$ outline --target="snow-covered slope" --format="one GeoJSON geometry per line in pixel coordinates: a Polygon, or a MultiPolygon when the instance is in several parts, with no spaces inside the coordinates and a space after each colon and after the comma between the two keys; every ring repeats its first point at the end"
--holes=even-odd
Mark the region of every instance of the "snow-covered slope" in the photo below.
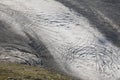
{"type": "Polygon", "coordinates": [[[52,0],[0,0],[0,34],[0,50],[1,48],[0,59],[3,61],[7,61],[23,63],[27,63],[33,65],[42,65],[46,67],[54,68],[55,70],[59,69],[59,71],[61,71],[69,75],[71,75],[80,79],[87,80],[119,80],[120,75],[119,77],[120,72],[119,70],[120,66],[119,61],[119,48],[115,46],[104,37],[97,29],[98,28],[92,27],[95,25],[90,24],[89,20],[73,10],[66,7],[62,4],[56,1],[52,0]]]}

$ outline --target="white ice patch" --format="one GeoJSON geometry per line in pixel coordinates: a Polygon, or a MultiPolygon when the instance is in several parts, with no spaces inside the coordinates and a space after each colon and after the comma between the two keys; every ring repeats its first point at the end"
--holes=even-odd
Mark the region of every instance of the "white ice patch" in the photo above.
{"type": "MultiPolygon", "coordinates": [[[[115,72],[107,66],[116,66],[111,62],[114,61],[112,62],[116,61],[111,59],[113,58],[108,56],[111,56],[116,57],[118,52],[117,51],[118,49],[105,39],[101,33],[96,29],[94,29],[87,19],[81,15],[82,16],[78,16],[77,13],[72,10],[69,9],[63,5],[53,0],[0,0],[0,3],[7,5],[12,9],[15,10],[22,12],[31,22],[32,23],[27,23],[23,26],[19,26],[19,28],[23,29],[24,28],[27,32],[31,31],[31,34],[33,30],[34,31],[44,43],[55,59],[59,64],[61,69],[62,70],[67,73],[76,77],[82,78],[86,80],[114,80],[113,76],[114,77],[120,77],[116,75],[114,74],[116,73],[120,73],[120,71],[115,72]],[[104,72],[103,76],[99,75],[104,72]],[[111,77],[106,76],[107,73],[111,77]],[[109,62],[104,62],[104,61],[108,61],[109,62]],[[112,51],[111,55],[110,51],[112,51]],[[105,63],[104,65],[102,64],[105,63]]],[[[17,24],[15,27],[18,28],[17,24]]],[[[118,64],[115,65],[119,66],[118,64]]],[[[25,19],[22,20],[25,21],[25,19]]]]}

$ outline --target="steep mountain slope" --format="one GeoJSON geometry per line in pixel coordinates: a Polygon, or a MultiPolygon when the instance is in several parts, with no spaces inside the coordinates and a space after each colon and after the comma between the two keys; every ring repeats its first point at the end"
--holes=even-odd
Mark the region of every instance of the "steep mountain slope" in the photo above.
{"type": "Polygon", "coordinates": [[[0,68],[0,80],[73,80],[69,78],[71,77],[60,75],[62,74],[59,74],[56,72],[41,68],[33,66],[23,65],[19,64],[7,63],[1,63],[0,68]]]}

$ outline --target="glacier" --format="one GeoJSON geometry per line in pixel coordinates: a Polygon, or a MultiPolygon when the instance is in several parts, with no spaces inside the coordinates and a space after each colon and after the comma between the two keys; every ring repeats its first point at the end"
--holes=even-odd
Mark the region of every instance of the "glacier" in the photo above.
{"type": "MultiPolygon", "coordinates": [[[[59,2],[54,0],[4,0],[0,0],[0,61],[17,62],[17,63],[47,67],[64,73],[77,78],[81,80],[119,80],[120,78],[120,72],[119,67],[120,69],[120,62],[119,64],[120,58],[120,48],[112,43],[111,41],[107,39],[107,38],[96,26],[91,23],[89,19],[82,14],[74,10],[74,8],[70,8],[59,2]]],[[[101,16],[110,24],[114,26],[112,27],[119,28],[119,26],[113,23],[110,18],[103,16],[105,15],[95,9],[94,10],[98,12],[99,16],[101,16]]],[[[71,0],[65,0],[68,1],[73,1],[71,0]]]]}

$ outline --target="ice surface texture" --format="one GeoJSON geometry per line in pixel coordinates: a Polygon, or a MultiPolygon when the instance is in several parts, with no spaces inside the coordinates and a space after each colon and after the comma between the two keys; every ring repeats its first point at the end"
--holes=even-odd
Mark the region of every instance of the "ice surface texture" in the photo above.
{"type": "Polygon", "coordinates": [[[111,1],[105,0],[95,0],[89,1],[91,0],[55,0],[57,1],[51,0],[0,0],[0,61],[7,61],[20,63],[32,65],[38,65],[51,68],[56,70],[61,71],[69,75],[85,80],[119,80],[120,76],[120,69],[119,71],[120,65],[120,47],[119,49],[120,44],[119,29],[120,21],[119,16],[120,18],[119,11],[119,2],[114,1],[110,0],[111,1]]]}

